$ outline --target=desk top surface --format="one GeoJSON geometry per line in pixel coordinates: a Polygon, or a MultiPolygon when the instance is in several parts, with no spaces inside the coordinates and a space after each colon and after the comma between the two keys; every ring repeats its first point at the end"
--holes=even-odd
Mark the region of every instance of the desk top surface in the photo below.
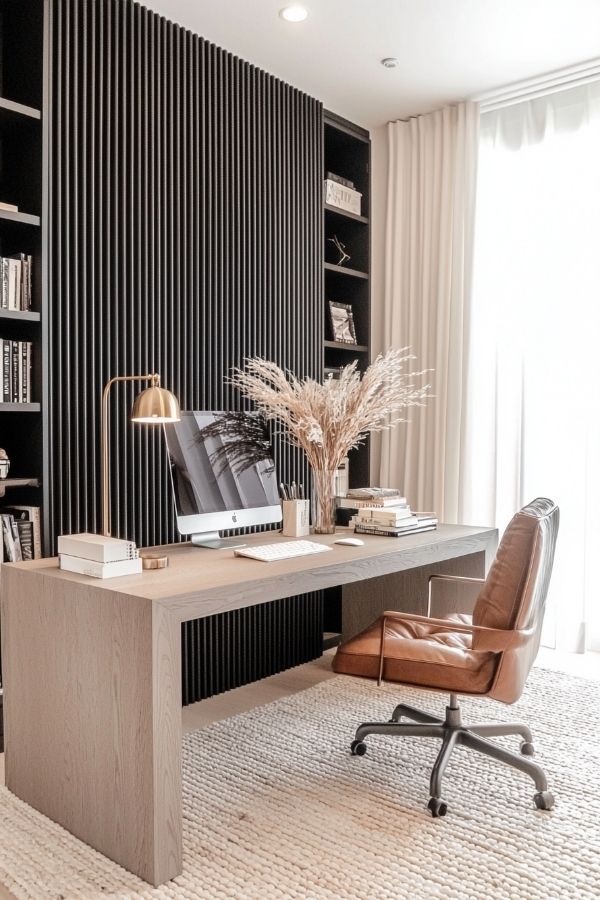
{"type": "MultiPolygon", "coordinates": [[[[497,539],[497,532],[494,528],[453,525],[440,525],[436,530],[397,538],[360,535],[365,544],[357,547],[334,544],[335,540],[351,534],[350,530],[341,528],[333,535],[312,535],[307,539],[330,546],[332,551],[273,562],[266,562],[235,556],[232,548],[216,550],[197,548],[188,543],[176,544],[161,548],[169,557],[169,566],[162,570],[149,570],[139,574],[104,580],[60,570],[57,558],[7,564],[6,568],[71,582],[101,591],[106,590],[168,604],[190,597],[211,599],[234,593],[254,594],[257,600],[264,591],[264,599],[296,594],[412,568],[445,559],[480,551],[497,539]]],[[[277,533],[269,532],[237,538],[238,547],[241,540],[248,546],[294,540],[277,533]]]]}

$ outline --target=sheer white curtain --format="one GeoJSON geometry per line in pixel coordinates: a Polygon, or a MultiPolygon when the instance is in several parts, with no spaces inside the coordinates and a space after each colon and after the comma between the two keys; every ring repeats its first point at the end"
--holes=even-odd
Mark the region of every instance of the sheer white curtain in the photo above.
{"type": "Polygon", "coordinates": [[[479,111],[475,103],[464,103],[425,115],[388,124],[388,180],[384,288],[384,346],[410,346],[417,359],[417,368],[433,368],[431,380],[435,396],[424,409],[410,410],[410,422],[382,435],[380,483],[401,486],[414,509],[435,510],[446,522],[457,521],[462,490],[461,449],[466,379],[468,318],[471,283],[479,111]]]}
{"type": "Polygon", "coordinates": [[[463,485],[463,519],[467,522],[504,527],[514,510],[537,495],[548,495],[561,506],[561,526],[543,642],[568,650],[600,649],[600,574],[595,563],[600,553],[600,302],[600,83],[593,83],[491,112],[481,116],[472,315],[470,332],[466,438],[463,447],[463,467],[468,476],[463,485]]]}

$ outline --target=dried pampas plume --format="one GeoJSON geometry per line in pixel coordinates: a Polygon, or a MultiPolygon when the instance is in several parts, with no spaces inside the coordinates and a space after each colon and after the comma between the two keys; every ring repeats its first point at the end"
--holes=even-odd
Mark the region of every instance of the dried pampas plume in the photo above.
{"type": "Polygon", "coordinates": [[[337,468],[349,451],[360,444],[368,433],[385,430],[407,420],[397,414],[408,407],[425,405],[424,401],[431,396],[430,385],[416,384],[429,370],[412,373],[405,372],[406,363],[416,358],[409,353],[409,348],[389,350],[378,356],[361,377],[356,361],[341,369],[339,379],[328,378],[323,384],[309,378],[300,380],[290,372],[285,372],[275,364],[260,358],[247,359],[244,369],[234,368],[230,382],[255,404],[258,411],[267,419],[282,426],[289,441],[303,450],[313,470],[329,470],[337,468]]]}

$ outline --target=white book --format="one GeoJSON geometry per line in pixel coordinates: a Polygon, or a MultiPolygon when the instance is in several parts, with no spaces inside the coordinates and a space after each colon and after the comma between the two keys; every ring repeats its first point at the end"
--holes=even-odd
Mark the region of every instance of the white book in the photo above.
{"type": "Polygon", "coordinates": [[[404,497],[389,497],[378,500],[368,499],[360,499],[346,496],[336,498],[336,505],[340,508],[354,509],[371,508],[382,508],[405,509],[409,507],[404,497]]]}
{"type": "Polygon", "coordinates": [[[142,560],[138,558],[127,559],[104,563],[65,554],[59,554],[60,568],[69,571],[102,579],[142,573],[142,560]]]}
{"type": "Polygon", "coordinates": [[[21,264],[20,260],[9,258],[7,259],[8,267],[8,310],[20,310],[21,306],[21,264]]]}
{"type": "Polygon", "coordinates": [[[58,537],[58,554],[65,554],[83,559],[104,563],[135,559],[139,556],[135,542],[89,533],[80,533],[71,535],[63,535],[58,537]]]}
{"type": "Polygon", "coordinates": [[[396,509],[387,507],[388,509],[367,507],[358,510],[357,516],[359,521],[371,521],[386,524],[405,524],[411,520],[417,521],[409,507],[396,509]]]}

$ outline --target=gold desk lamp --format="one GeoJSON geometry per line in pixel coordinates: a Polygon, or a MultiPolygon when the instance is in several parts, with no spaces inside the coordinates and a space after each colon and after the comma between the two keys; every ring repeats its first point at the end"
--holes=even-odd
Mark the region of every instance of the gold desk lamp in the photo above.
{"type": "MultiPolygon", "coordinates": [[[[154,373],[144,375],[118,376],[111,379],[104,386],[102,397],[101,425],[102,469],[102,532],[104,536],[111,536],[110,523],[111,516],[109,482],[110,475],[108,403],[110,389],[116,382],[149,381],[151,385],[136,396],[130,416],[132,422],[156,425],[180,421],[180,409],[178,401],[174,394],[160,386],[160,374],[154,373]]],[[[167,557],[152,555],[145,556],[141,554],[143,568],[164,568],[167,563],[167,557]]]]}

